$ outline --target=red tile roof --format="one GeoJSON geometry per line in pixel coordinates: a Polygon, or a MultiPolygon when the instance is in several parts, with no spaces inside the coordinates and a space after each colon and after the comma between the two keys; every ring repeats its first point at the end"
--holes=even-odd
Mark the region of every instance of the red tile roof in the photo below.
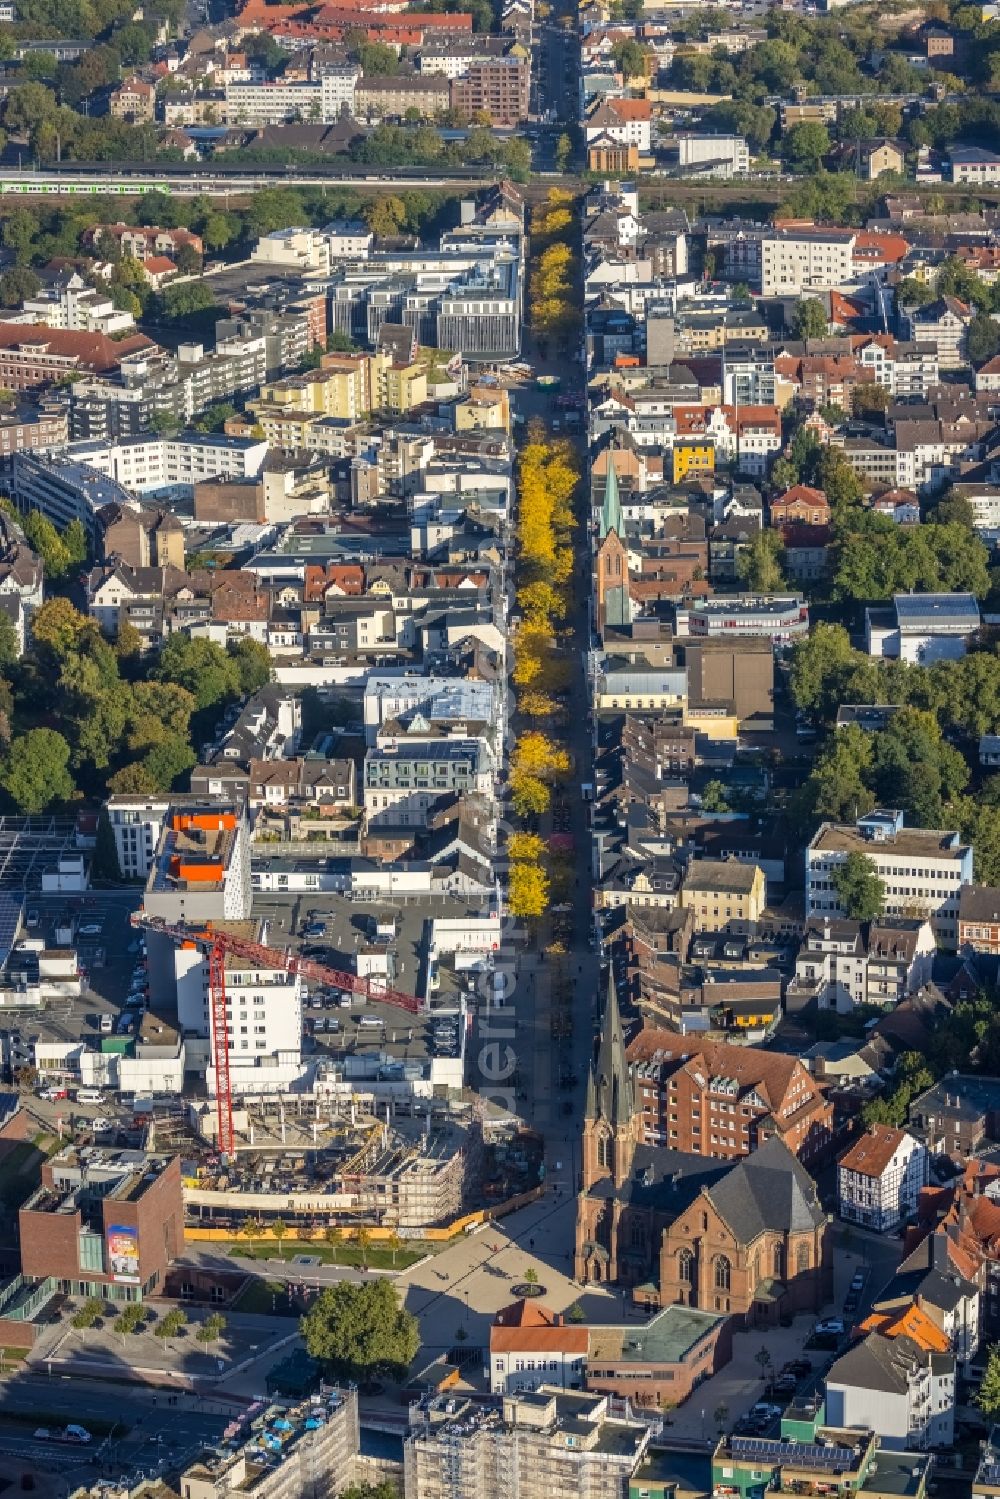
{"type": "Polygon", "coordinates": [[[144,335],[138,334],[116,341],[100,333],[86,331],[58,330],[43,324],[29,325],[0,322],[0,347],[11,349],[41,346],[48,352],[65,358],[74,359],[81,365],[100,371],[114,368],[125,355],[145,349],[152,350],[159,347],[144,335]]]}

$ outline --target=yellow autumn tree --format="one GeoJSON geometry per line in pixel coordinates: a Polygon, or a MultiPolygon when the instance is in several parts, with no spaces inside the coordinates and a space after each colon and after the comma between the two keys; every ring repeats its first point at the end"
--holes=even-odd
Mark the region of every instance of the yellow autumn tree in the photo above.
{"type": "Polygon", "coordinates": [[[570,768],[570,761],[568,752],[539,730],[530,730],[519,736],[511,758],[513,770],[543,779],[568,773],[570,768]]]}
{"type": "Polygon", "coordinates": [[[518,695],[517,702],[518,711],[530,718],[542,718],[551,717],[560,712],[560,706],[551,695],[539,690],[529,689],[518,695]]]}
{"type": "Polygon", "coordinates": [[[550,808],[552,796],[550,788],[541,780],[522,771],[513,771],[510,777],[511,799],[516,814],[521,817],[541,816],[550,808]]]}
{"type": "Polygon", "coordinates": [[[508,903],[511,914],[521,918],[538,918],[544,915],[548,907],[549,893],[549,881],[545,872],[537,863],[517,862],[510,867],[508,894],[508,903]]]}
{"type": "Polygon", "coordinates": [[[526,832],[513,832],[509,838],[507,848],[509,856],[512,860],[535,861],[542,859],[545,853],[545,842],[539,835],[526,832]]]}

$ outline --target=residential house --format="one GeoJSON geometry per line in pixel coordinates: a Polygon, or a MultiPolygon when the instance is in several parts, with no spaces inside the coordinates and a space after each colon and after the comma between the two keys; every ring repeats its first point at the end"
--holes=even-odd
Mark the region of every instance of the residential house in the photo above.
{"type": "Polygon", "coordinates": [[[941,1337],[928,1321],[920,1339],[903,1334],[892,1338],[873,1331],[834,1361],[825,1378],[827,1418],[840,1427],[875,1426],[883,1448],[905,1451],[952,1446],[954,1432],[956,1360],[953,1354],[940,1346],[941,1337]]]}
{"type": "Polygon", "coordinates": [[[567,1323],[562,1315],[554,1313],[540,1301],[523,1298],[497,1312],[490,1330],[489,1352],[490,1388],[492,1394],[505,1396],[517,1392],[538,1389],[542,1384],[567,1389],[582,1389],[589,1346],[588,1327],[567,1323]]]}
{"type": "Polygon", "coordinates": [[[916,1212],[918,1194],[929,1181],[929,1154],[924,1143],[906,1131],[882,1124],[874,1124],[854,1142],[838,1160],[838,1213],[841,1218],[877,1233],[892,1232],[916,1212]]]}

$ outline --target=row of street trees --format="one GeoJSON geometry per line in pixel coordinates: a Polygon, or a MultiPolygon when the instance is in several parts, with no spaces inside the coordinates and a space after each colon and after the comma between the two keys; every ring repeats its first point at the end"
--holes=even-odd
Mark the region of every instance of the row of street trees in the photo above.
{"type": "MultiPolygon", "coordinates": [[[[519,469],[517,539],[519,584],[516,597],[521,620],[517,635],[513,681],[518,690],[518,711],[540,724],[520,734],[511,755],[511,798],[516,814],[525,818],[542,816],[551,806],[553,783],[569,775],[570,757],[559,735],[566,716],[558,700],[569,684],[569,661],[558,653],[558,632],[569,611],[573,570],[572,532],[577,523],[572,504],[579,477],[578,461],[569,442],[548,440],[540,427],[529,432],[529,442],[522,451],[519,469]]],[[[550,880],[545,843],[536,833],[517,833],[510,839],[509,907],[516,917],[540,917],[549,906],[550,880]]]]}

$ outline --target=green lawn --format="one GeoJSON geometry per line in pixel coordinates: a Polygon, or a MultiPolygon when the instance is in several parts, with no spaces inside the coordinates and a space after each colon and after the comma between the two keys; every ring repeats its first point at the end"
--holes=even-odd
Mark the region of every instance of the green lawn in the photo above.
{"type": "Polygon", "coordinates": [[[297,1313],[281,1283],[250,1279],[239,1294],[233,1305],[233,1310],[247,1314],[267,1316],[296,1316],[297,1313]]]}
{"type": "MultiPolygon", "coordinates": [[[[362,1256],[355,1245],[347,1241],[334,1247],[320,1241],[305,1243],[293,1242],[286,1239],[280,1247],[274,1242],[254,1243],[243,1240],[231,1241],[225,1248],[225,1252],[238,1257],[258,1259],[282,1259],[288,1262],[290,1274],[294,1274],[296,1267],[292,1262],[295,1255],[305,1255],[327,1264],[359,1267],[362,1263],[362,1256]]],[[[387,1249],[376,1244],[369,1248],[364,1258],[369,1268],[404,1270],[429,1253],[432,1247],[418,1241],[407,1241],[406,1246],[398,1250],[395,1256],[387,1249]]]]}

